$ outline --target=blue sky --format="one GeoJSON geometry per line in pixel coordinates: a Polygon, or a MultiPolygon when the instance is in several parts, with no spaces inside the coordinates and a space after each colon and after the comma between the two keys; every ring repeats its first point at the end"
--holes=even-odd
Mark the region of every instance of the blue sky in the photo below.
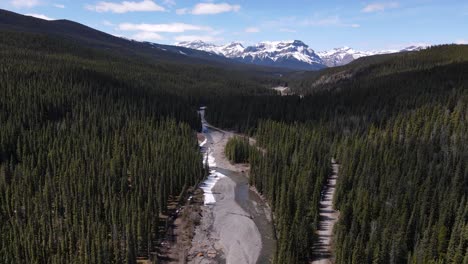
{"type": "Polygon", "coordinates": [[[416,44],[468,43],[468,0],[384,0],[380,1],[300,0],[279,1],[253,0],[190,1],[174,0],[31,0],[0,0],[0,8],[24,14],[28,14],[49,19],[69,19],[115,35],[140,40],[169,44],[181,41],[198,39],[219,44],[235,41],[248,45],[263,41],[289,40],[298,39],[303,41],[312,48],[319,51],[344,46],[348,46],[361,50],[394,49],[416,44]]]}

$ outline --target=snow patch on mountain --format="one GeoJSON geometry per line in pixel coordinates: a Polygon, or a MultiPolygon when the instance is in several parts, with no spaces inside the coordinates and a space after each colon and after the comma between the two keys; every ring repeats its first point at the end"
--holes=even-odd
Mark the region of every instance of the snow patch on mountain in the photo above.
{"type": "Polygon", "coordinates": [[[241,62],[254,64],[292,68],[298,69],[313,70],[328,67],[333,67],[347,64],[358,58],[375,55],[402,52],[417,51],[426,48],[425,46],[410,46],[400,50],[364,51],[360,51],[347,47],[336,48],[326,51],[316,52],[303,42],[299,40],[279,41],[264,41],[252,46],[245,47],[239,42],[234,42],[223,45],[217,45],[197,40],[199,41],[189,41],[176,43],[176,45],[188,48],[204,51],[236,60],[241,62]]]}
{"type": "Polygon", "coordinates": [[[270,41],[261,42],[254,46],[247,47],[244,51],[243,57],[252,57],[254,61],[257,58],[265,59],[269,59],[273,61],[277,61],[285,58],[290,59],[294,59],[298,61],[303,62],[310,64],[324,64],[320,58],[313,49],[309,48],[306,44],[301,41],[297,40],[291,41],[280,41],[268,42],[270,41]]]}
{"type": "Polygon", "coordinates": [[[372,55],[374,55],[367,52],[365,52],[357,51],[349,47],[342,47],[340,48],[335,48],[331,50],[318,52],[318,54],[324,62],[328,67],[332,67],[346,64],[352,61],[361,57],[372,55]]]}
{"type": "Polygon", "coordinates": [[[242,62],[255,64],[271,66],[285,67],[301,69],[314,69],[323,68],[324,64],[320,57],[316,54],[314,50],[310,48],[304,43],[298,40],[293,40],[289,41],[267,41],[261,42],[253,46],[244,47],[240,42],[234,42],[224,45],[216,45],[202,41],[180,42],[175,44],[178,46],[201,50],[224,56],[228,58],[234,59],[242,62]]]}
{"type": "Polygon", "coordinates": [[[178,46],[199,50],[212,53],[230,58],[240,56],[244,52],[244,48],[241,43],[237,42],[233,42],[225,45],[216,45],[211,43],[207,43],[200,40],[190,41],[179,42],[174,45],[178,46]]]}
{"type": "Polygon", "coordinates": [[[324,62],[326,66],[331,67],[339,66],[347,64],[358,58],[375,55],[403,52],[418,51],[427,47],[425,46],[410,46],[400,50],[392,50],[370,51],[358,51],[346,46],[340,48],[336,48],[326,51],[322,51],[317,53],[324,62]]]}

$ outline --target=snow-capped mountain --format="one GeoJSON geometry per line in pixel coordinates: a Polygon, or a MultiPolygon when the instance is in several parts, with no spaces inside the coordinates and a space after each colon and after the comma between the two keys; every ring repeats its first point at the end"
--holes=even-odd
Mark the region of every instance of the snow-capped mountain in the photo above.
{"type": "Polygon", "coordinates": [[[416,46],[412,45],[414,46],[410,46],[403,49],[398,52],[403,52],[418,51],[422,50],[427,48],[427,46],[416,46]]]}
{"type": "Polygon", "coordinates": [[[292,41],[261,42],[254,46],[250,46],[245,49],[241,61],[243,62],[271,66],[276,66],[300,69],[317,69],[324,68],[324,64],[320,57],[316,54],[314,50],[301,41],[297,40],[292,41]]]}
{"type": "Polygon", "coordinates": [[[315,70],[326,67],[318,55],[302,41],[295,40],[292,41],[261,42],[253,46],[244,47],[241,43],[235,42],[224,45],[216,45],[199,41],[184,42],[176,43],[176,45],[188,48],[201,50],[224,56],[241,62],[260,65],[283,67],[297,69],[315,70]]]}
{"type": "Polygon", "coordinates": [[[349,63],[354,60],[363,57],[378,54],[378,53],[369,52],[357,51],[349,47],[342,47],[340,48],[335,48],[331,50],[318,52],[318,54],[324,62],[326,66],[331,67],[343,65],[349,63]]]}
{"type": "Polygon", "coordinates": [[[303,42],[299,40],[291,41],[265,41],[252,46],[244,47],[240,42],[234,42],[224,45],[217,45],[200,41],[193,41],[176,43],[175,45],[208,52],[246,63],[306,70],[315,70],[327,67],[333,67],[347,64],[356,59],[367,56],[403,52],[416,51],[426,48],[423,46],[412,46],[399,50],[365,51],[358,51],[348,47],[336,48],[328,51],[316,52],[303,42]]]}
{"type": "Polygon", "coordinates": [[[235,42],[230,43],[225,45],[216,45],[211,43],[207,43],[199,40],[195,41],[188,41],[176,43],[176,46],[179,46],[208,52],[223,56],[229,58],[241,57],[245,49],[241,43],[235,42]]]}
{"type": "Polygon", "coordinates": [[[241,57],[245,49],[241,43],[235,42],[230,43],[225,45],[216,45],[211,43],[207,43],[199,40],[195,41],[188,41],[176,43],[176,46],[179,46],[193,49],[200,50],[224,56],[230,58],[241,57]]]}
{"type": "Polygon", "coordinates": [[[195,40],[197,41],[187,41],[176,43],[176,46],[179,46],[193,49],[198,50],[214,53],[219,54],[217,50],[218,46],[214,45],[216,44],[206,43],[200,40],[195,40]]]}
{"type": "Polygon", "coordinates": [[[386,54],[402,52],[418,51],[427,48],[424,46],[410,46],[400,50],[392,50],[370,51],[358,51],[348,47],[335,48],[331,50],[327,51],[322,51],[317,53],[323,61],[326,66],[331,67],[339,66],[347,64],[351,62],[356,59],[367,56],[377,55],[382,54],[386,54]]]}

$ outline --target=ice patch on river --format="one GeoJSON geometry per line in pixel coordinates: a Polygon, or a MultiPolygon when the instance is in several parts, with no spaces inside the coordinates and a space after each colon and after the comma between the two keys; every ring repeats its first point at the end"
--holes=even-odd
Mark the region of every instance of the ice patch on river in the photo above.
{"type": "Polygon", "coordinates": [[[215,170],[216,164],[214,156],[211,153],[211,149],[209,148],[202,148],[202,152],[205,151],[204,156],[203,164],[206,165],[207,162],[210,169],[210,172],[206,179],[200,184],[200,188],[204,191],[204,205],[213,204],[216,202],[213,191],[212,190],[215,185],[219,179],[220,179],[227,176],[215,170]]]}
{"type": "Polygon", "coordinates": [[[204,192],[204,203],[205,205],[212,204],[216,203],[216,200],[212,191],[213,188],[219,179],[226,177],[225,175],[214,170],[211,170],[210,173],[207,178],[200,186],[200,187],[204,192]]]}
{"type": "Polygon", "coordinates": [[[216,164],[214,156],[210,153],[211,151],[211,149],[208,149],[208,151],[205,155],[205,157],[203,163],[205,166],[208,161],[208,166],[211,168],[216,167],[216,164]]]}
{"type": "MultiPolygon", "coordinates": [[[[212,149],[209,147],[204,147],[209,139],[205,136],[204,141],[200,143],[200,149],[203,154],[203,163],[206,167],[207,163],[210,169],[210,172],[206,179],[201,183],[199,187],[204,191],[204,204],[207,205],[216,203],[216,200],[212,191],[213,188],[219,179],[226,177],[226,175],[216,171],[216,163],[215,158],[212,153],[212,149]]],[[[208,129],[206,126],[206,122],[204,116],[205,107],[201,107],[199,111],[202,121],[202,133],[208,133],[208,129]]]]}
{"type": "Polygon", "coordinates": [[[199,144],[200,147],[202,147],[207,143],[207,139],[205,137],[204,141],[199,144]]]}

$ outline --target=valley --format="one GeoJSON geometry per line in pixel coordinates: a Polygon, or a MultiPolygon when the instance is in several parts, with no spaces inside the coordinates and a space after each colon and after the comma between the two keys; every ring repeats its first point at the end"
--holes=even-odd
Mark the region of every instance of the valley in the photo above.
{"type": "MultiPolygon", "coordinates": [[[[275,245],[272,224],[271,213],[269,207],[255,192],[250,189],[246,175],[249,169],[247,165],[232,165],[227,159],[224,153],[224,149],[227,142],[234,134],[211,126],[205,121],[203,108],[201,112],[203,131],[206,141],[203,145],[210,170],[209,182],[211,177],[217,178],[214,184],[210,184],[209,189],[204,189],[206,205],[202,214],[201,224],[196,228],[190,252],[193,257],[189,257],[189,263],[219,263],[219,258],[213,258],[214,251],[227,263],[270,263],[275,245]]],[[[207,184],[202,182],[202,187],[207,184]]]]}
{"type": "MultiPolygon", "coordinates": [[[[175,9],[175,2],[101,2],[74,9],[96,19],[126,17],[130,19],[119,24],[106,21],[99,30],[67,19],[54,20],[39,14],[24,15],[0,9],[0,214],[0,263],[154,264],[159,263],[233,264],[244,263],[298,264],[311,263],[355,264],[468,264],[468,44],[414,45],[401,49],[364,52],[345,47],[318,53],[302,41],[249,41],[258,44],[245,47],[239,42],[223,45],[208,44],[224,42],[223,36],[263,36],[266,24],[235,30],[228,35],[214,25],[206,26],[201,22],[222,24],[221,16],[230,13],[232,21],[246,21],[243,7],[227,3],[205,2],[175,9]],[[157,41],[177,40],[183,47],[112,35],[117,32],[145,36],[157,41]],[[162,19],[165,24],[130,23],[132,15],[140,19],[162,19]],[[166,18],[174,14],[182,22],[166,23],[166,18]],[[206,42],[192,40],[204,33],[206,42]],[[195,17],[200,25],[190,24],[195,17]]],[[[368,12],[377,12],[383,20],[386,7],[397,12],[399,5],[355,7],[350,12],[371,18],[368,12]]],[[[348,31],[366,29],[335,17],[326,27],[348,31]]],[[[319,22],[304,21],[303,30],[325,26],[319,22]]],[[[54,14],[69,12],[65,5],[57,4],[54,14]]],[[[307,36],[285,28],[277,34],[307,36]]],[[[21,7],[14,1],[0,4],[37,10],[35,6],[21,7]]]]}

